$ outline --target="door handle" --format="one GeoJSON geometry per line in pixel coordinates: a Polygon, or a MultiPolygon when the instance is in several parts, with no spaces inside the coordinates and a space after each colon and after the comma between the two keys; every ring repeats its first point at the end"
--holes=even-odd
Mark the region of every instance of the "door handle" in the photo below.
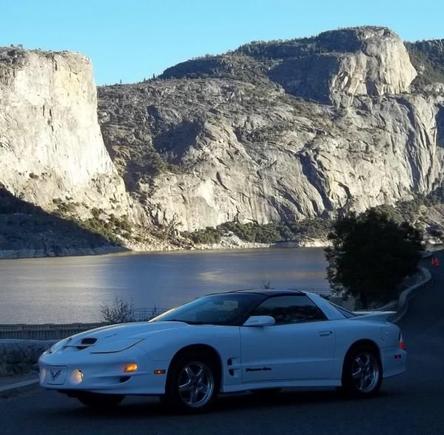
{"type": "Polygon", "coordinates": [[[322,336],[328,336],[332,334],[333,332],[330,330],[326,330],[328,331],[319,331],[319,335],[322,336]]]}

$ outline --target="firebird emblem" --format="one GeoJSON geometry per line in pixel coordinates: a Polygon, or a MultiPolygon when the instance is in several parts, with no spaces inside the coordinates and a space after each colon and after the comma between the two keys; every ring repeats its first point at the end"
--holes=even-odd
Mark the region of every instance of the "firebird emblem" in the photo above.
{"type": "Polygon", "coordinates": [[[61,369],[50,369],[50,373],[53,380],[54,380],[58,377],[61,372],[61,369]]]}

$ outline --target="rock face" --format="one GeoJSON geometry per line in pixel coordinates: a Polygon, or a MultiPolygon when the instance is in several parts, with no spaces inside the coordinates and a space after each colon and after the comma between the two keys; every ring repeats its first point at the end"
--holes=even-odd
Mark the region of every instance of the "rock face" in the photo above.
{"type": "Polygon", "coordinates": [[[282,42],[259,43],[247,44],[236,51],[234,56],[226,57],[222,56],[210,57],[188,61],[166,70],[162,77],[167,78],[195,77],[203,74],[209,76],[223,72],[237,79],[246,73],[240,70],[246,70],[256,79],[262,75],[266,75],[273,81],[278,83],[288,92],[294,95],[315,100],[324,103],[349,106],[355,96],[379,96],[402,93],[408,91],[410,84],[416,76],[416,72],[410,61],[408,53],[403,43],[396,34],[386,28],[370,27],[360,27],[324,32],[316,37],[282,42]]]}
{"type": "MultiPolygon", "coordinates": [[[[330,81],[330,93],[332,101],[336,103],[348,103],[353,96],[360,95],[379,96],[402,93],[408,91],[410,84],[416,76],[416,72],[411,63],[406,49],[401,40],[393,33],[386,29],[364,28],[360,29],[350,29],[342,31],[344,40],[351,39],[358,49],[352,53],[347,53],[338,57],[338,65],[336,74],[332,74],[330,81]]],[[[328,40],[332,32],[319,36],[328,40]]],[[[341,46],[333,48],[340,50],[341,46]]]]}
{"type": "Polygon", "coordinates": [[[9,48],[0,50],[0,163],[0,184],[17,197],[51,211],[61,204],[69,204],[78,217],[89,217],[89,209],[94,207],[116,215],[131,214],[125,187],[115,168],[103,143],[97,119],[96,89],[89,60],[77,53],[50,53],[9,48]]]}
{"type": "Polygon", "coordinates": [[[397,36],[387,29],[365,27],[323,33],[317,37],[283,42],[249,44],[229,54],[193,60],[168,69],[159,79],[137,84],[99,88],[99,117],[106,146],[132,193],[150,214],[154,223],[179,223],[180,229],[193,230],[234,220],[264,223],[320,216],[332,216],[340,209],[364,210],[369,207],[413,198],[416,194],[427,194],[442,183],[443,94],[434,95],[421,91],[409,92],[409,86],[416,74],[406,49],[397,36]]]}
{"type": "MultiPolygon", "coordinates": [[[[141,239],[145,250],[157,246],[167,248],[169,234],[176,234],[176,230],[190,231],[231,221],[267,223],[318,217],[333,217],[340,210],[362,210],[385,203],[391,204],[429,193],[442,186],[444,157],[444,53],[442,41],[424,42],[404,45],[397,35],[384,27],[362,27],[326,32],[311,38],[247,44],[230,53],[191,60],[167,69],[159,78],[136,84],[99,87],[98,119],[96,109],[96,93],[89,61],[80,55],[71,53],[49,53],[12,48],[0,49],[0,186],[16,197],[51,211],[68,208],[72,216],[82,219],[106,215],[105,222],[101,221],[108,233],[120,228],[123,238],[141,239]],[[136,224],[138,233],[131,235],[131,224],[136,224]],[[114,218],[126,215],[129,220],[114,218]]],[[[6,226],[13,215],[0,220],[6,226]]],[[[94,250],[98,242],[87,245],[94,250]]]]}

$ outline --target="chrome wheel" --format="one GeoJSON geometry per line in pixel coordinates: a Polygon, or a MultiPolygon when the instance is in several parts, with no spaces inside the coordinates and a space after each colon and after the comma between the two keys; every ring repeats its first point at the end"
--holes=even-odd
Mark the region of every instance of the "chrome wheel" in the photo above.
{"type": "Polygon", "coordinates": [[[362,393],[369,393],[373,391],[378,384],[380,379],[380,367],[377,359],[371,352],[362,352],[355,355],[352,362],[351,373],[353,383],[356,389],[357,390],[362,393]]]}
{"type": "Polygon", "coordinates": [[[189,407],[194,408],[199,408],[205,406],[212,398],[215,386],[214,376],[210,368],[202,362],[196,361],[187,363],[180,371],[179,373],[177,385],[178,394],[182,402],[189,407]]]}

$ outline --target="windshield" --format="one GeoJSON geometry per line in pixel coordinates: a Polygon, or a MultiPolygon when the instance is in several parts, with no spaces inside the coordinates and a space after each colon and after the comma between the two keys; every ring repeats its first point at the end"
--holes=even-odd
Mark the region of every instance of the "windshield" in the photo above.
{"type": "Polygon", "coordinates": [[[265,299],[265,295],[250,293],[231,293],[225,294],[210,295],[200,298],[177,308],[171,310],[149,321],[151,322],[162,321],[178,321],[190,324],[236,325],[240,325],[244,323],[250,312],[260,303],[265,299]]]}

